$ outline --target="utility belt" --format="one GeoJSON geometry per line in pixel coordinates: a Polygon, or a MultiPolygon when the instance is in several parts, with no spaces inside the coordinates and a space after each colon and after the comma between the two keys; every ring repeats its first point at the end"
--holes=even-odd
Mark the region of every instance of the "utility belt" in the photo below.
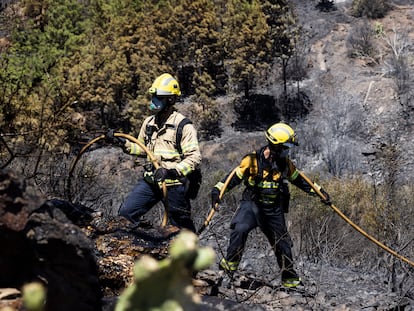
{"type": "Polygon", "coordinates": [[[273,205],[277,203],[277,196],[279,195],[269,195],[257,194],[255,200],[258,202],[265,205],[273,205]]]}
{"type": "Polygon", "coordinates": [[[251,200],[255,202],[258,206],[273,207],[282,207],[284,213],[288,213],[289,209],[290,194],[288,185],[287,181],[279,183],[278,188],[267,189],[263,189],[250,187],[246,187],[246,188],[243,194],[243,199],[251,200]]]}
{"type": "MultiPolygon", "coordinates": [[[[151,163],[146,163],[144,166],[144,170],[143,177],[146,182],[152,185],[156,185],[157,184],[154,179],[154,175],[155,169],[154,165],[151,163]]],[[[167,186],[180,185],[184,183],[184,182],[178,179],[165,179],[165,182],[167,186]]]]}

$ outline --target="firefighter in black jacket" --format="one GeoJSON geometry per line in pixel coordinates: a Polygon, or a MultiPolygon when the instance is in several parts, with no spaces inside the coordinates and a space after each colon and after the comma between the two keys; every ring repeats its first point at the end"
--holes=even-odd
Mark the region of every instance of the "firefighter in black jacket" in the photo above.
{"type": "MultiPolygon", "coordinates": [[[[288,155],[289,148],[297,144],[294,131],[289,125],[282,123],[276,123],[268,128],[265,133],[268,144],[257,151],[247,155],[242,159],[227,187],[226,192],[243,182],[246,187],[243,193],[240,205],[230,224],[231,231],[229,244],[226,257],[220,261],[219,268],[232,273],[236,271],[241,260],[243,251],[250,231],[259,226],[272,246],[281,270],[282,285],[288,287],[295,287],[301,283],[300,279],[293,267],[292,250],[292,243],[286,226],[284,213],[287,212],[290,197],[288,183],[291,183],[308,193],[315,194],[310,186],[300,175],[288,155]]],[[[228,175],[214,186],[211,193],[213,208],[220,202],[220,192],[228,175]]],[[[324,190],[320,189],[325,197],[324,203],[330,204],[329,196],[324,190]]]]}

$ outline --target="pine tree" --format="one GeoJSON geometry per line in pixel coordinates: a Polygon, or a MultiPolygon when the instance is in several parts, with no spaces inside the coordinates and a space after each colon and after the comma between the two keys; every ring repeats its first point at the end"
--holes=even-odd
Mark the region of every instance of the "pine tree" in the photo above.
{"type": "Polygon", "coordinates": [[[268,70],[269,65],[266,61],[271,45],[268,35],[268,26],[264,15],[257,1],[235,0],[227,1],[227,9],[224,21],[223,31],[224,35],[226,56],[225,65],[228,70],[230,80],[228,85],[232,88],[233,84],[236,91],[244,91],[244,98],[249,98],[251,90],[255,85],[260,76],[268,70]]]}
{"type": "Polygon", "coordinates": [[[287,96],[287,82],[288,78],[286,73],[286,69],[291,58],[294,54],[297,41],[299,40],[300,28],[297,23],[293,9],[286,0],[266,0],[262,5],[262,10],[266,17],[266,21],[269,28],[269,34],[272,46],[270,55],[277,58],[281,62],[284,91],[285,96],[287,96]]]}
{"type": "Polygon", "coordinates": [[[70,111],[70,99],[62,95],[55,69],[64,59],[75,53],[82,38],[84,22],[89,17],[82,13],[80,4],[76,1],[55,1],[51,3],[44,1],[28,1],[27,14],[25,18],[16,18],[14,31],[11,37],[12,42],[11,46],[4,55],[3,59],[6,65],[2,74],[3,83],[2,89],[7,98],[4,113],[7,123],[7,129],[10,135],[17,135],[12,140],[23,152],[29,148],[28,152],[32,152],[30,146],[48,150],[56,148],[60,150],[66,150],[68,145],[61,139],[67,134],[67,118],[70,111]],[[26,133],[23,138],[22,133],[26,133]]]}

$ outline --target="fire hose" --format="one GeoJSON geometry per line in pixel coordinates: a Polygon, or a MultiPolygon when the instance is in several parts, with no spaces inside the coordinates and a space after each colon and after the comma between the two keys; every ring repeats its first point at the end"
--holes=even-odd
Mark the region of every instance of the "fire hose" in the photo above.
{"type": "MultiPolygon", "coordinates": [[[[67,196],[71,201],[71,179],[73,175],[74,170],[83,153],[91,146],[95,143],[100,140],[105,139],[105,135],[100,135],[87,143],[80,151],[75,159],[72,163],[70,168],[69,173],[68,181],[66,187],[67,196]]],[[[150,150],[142,143],[138,140],[132,136],[127,134],[121,133],[114,133],[114,137],[122,137],[131,141],[135,143],[141,147],[150,159],[156,170],[160,167],[156,159],[150,150]]],[[[163,227],[167,224],[168,218],[168,194],[166,184],[164,180],[162,183],[162,189],[164,200],[164,209],[165,209],[161,226],[163,227]]]]}
{"type": "MultiPolygon", "coordinates": [[[[330,203],[329,206],[344,220],[356,230],[365,237],[392,255],[409,264],[414,267],[414,262],[410,260],[399,254],[382,243],[374,238],[353,222],[337,208],[334,204],[330,203]]],[[[325,200],[325,197],[321,192],[314,184],[314,183],[301,172],[299,172],[300,176],[307,182],[319,197],[323,200],[325,200]]]]}
{"type": "MultiPolygon", "coordinates": [[[[332,203],[328,204],[332,210],[336,213],[346,222],[357,231],[369,240],[392,255],[414,267],[414,262],[396,252],[370,235],[351,220],[344,214],[332,203]]],[[[88,142],[81,150],[70,167],[67,189],[69,199],[71,199],[70,193],[71,179],[74,169],[82,154],[91,146],[98,141],[105,138],[105,135],[101,135],[88,142]]],[[[114,133],[114,137],[123,137],[139,145],[146,153],[156,169],[160,167],[156,159],[146,146],[135,138],[127,134],[119,133],[114,133]]],[[[165,210],[162,222],[162,226],[167,225],[168,215],[167,188],[164,181],[162,187],[164,198],[164,204],[165,210]]],[[[326,199],[325,197],[309,178],[300,171],[299,174],[310,186],[314,191],[322,200],[326,199]]],[[[202,226],[197,233],[200,234],[208,226],[218,207],[218,203],[213,207],[210,211],[208,216],[202,226]]],[[[235,173],[237,168],[237,166],[228,176],[220,192],[219,198],[222,199],[223,196],[231,179],[235,173]]]]}
{"type": "MultiPolygon", "coordinates": [[[[337,214],[357,231],[372,242],[386,251],[392,255],[409,264],[414,267],[414,262],[396,252],[377,240],[353,222],[334,205],[335,204],[330,203],[329,205],[337,214]]],[[[299,174],[310,186],[321,199],[324,200],[326,199],[324,195],[321,192],[309,178],[300,171],[299,174]]],[[[202,227],[198,231],[198,235],[207,227],[216,211],[218,207],[218,203],[211,209],[209,214],[202,227]]],[[[220,192],[219,198],[222,199],[222,197],[225,192],[227,187],[237,168],[235,168],[228,177],[225,182],[223,187],[220,192]]]]}
{"type": "MultiPolygon", "coordinates": [[[[201,234],[201,233],[209,224],[216,211],[218,208],[218,203],[215,204],[215,205],[210,211],[208,215],[208,216],[203,224],[197,232],[197,234],[201,234]]],[[[226,180],[221,190],[219,195],[219,199],[221,200],[227,188],[229,183],[236,171],[237,167],[233,169],[233,170],[229,175],[226,180]]]]}

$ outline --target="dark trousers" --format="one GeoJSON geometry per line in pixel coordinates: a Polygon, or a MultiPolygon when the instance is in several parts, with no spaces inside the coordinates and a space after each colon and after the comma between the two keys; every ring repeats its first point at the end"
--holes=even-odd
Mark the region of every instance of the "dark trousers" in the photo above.
{"type": "MultiPolygon", "coordinates": [[[[163,199],[163,194],[157,185],[151,184],[142,179],[134,188],[122,205],[119,210],[119,215],[123,216],[133,223],[139,223],[140,217],[146,213],[159,202],[163,199]]],[[[190,200],[185,195],[185,185],[167,186],[168,196],[168,219],[170,224],[181,228],[185,228],[195,232],[195,227],[191,217],[191,207],[190,200]]]]}
{"type": "Polygon", "coordinates": [[[283,208],[280,206],[263,206],[257,205],[253,200],[242,200],[240,206],[232,220],[231,227],[230,242],[227,251],[226,261],[240,262],[245,246],[250,231],[259,226],[271,245],[276,256],[278,264],[282,271],[293,271],[293,263],[291,247],[292,247],[292,242],[287,230],[283,208]]]}

